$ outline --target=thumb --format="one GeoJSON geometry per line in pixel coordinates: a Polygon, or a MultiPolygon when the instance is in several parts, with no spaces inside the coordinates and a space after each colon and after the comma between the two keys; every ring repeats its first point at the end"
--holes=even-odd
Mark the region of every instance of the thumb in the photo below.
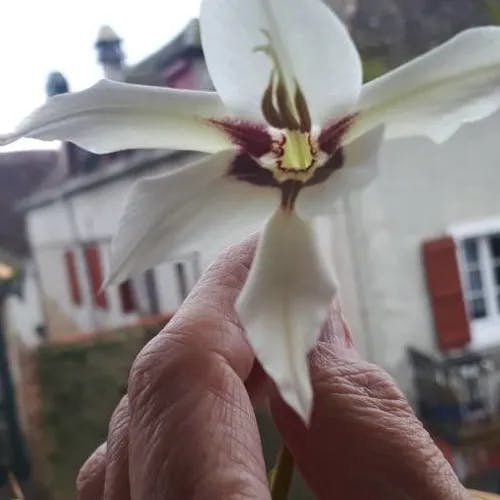
{"type": "Polygon", "coordinates": [[[466,499],[466,494],[448,463],[414,414],[408,402],[392,380],[383,370],[361,359],[352,346],[351,335],[337,305],[332,310],[323,332],[321,340],[311,356],[311,375],[315,396],[314,409],[310,425],[307,429],[299,418],[282,401],[276,392],[271,399],[273,417],[302,474],[320,500],[336,498],[344,500],[367,498],[374,500],[399,499],[466,499]]]}

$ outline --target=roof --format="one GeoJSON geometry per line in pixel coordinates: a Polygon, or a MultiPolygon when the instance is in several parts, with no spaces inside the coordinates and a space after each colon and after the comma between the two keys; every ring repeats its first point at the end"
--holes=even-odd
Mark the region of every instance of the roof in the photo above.
{"type": "Polygon", "coordinates": [[[108,25],[103,25],[99,30],[97,38],[97,43],[102,42],[113,42],[122,40],[120,38],[112,28],[108,25]]]}
{"type": "Polygon", "coordinates": [[[17,209],[21,212],[32,210],[51,203],[63,197],[68,197],[80,192],[89,190],[114,181],[119,178],[134,175],[140,172],[147,172],[159,165],[174,167],[181,158],[184,162],[191,159],[195,160],[201,157],[201,153],[173,150],[137,150],[128,152],[127,156],[118,156],[110,161],[106,168],[97,169],[87,175],[67,178],[64,182],[55,183],[51,186],[47,186],[17,204],[17,209]]]}
{"type": "Polygon", "coordinates": [[[386,70],[402,63],[440,44],[462,30],[475,26],[490,24],[495,21],[486,1],[470,0],[379,0],[357,0],[355,12],[350,20],[350,28],[356,44],[365,57],[376,57],[385,60],[386,70]]]}
{"type": "MultiPolygon", "coordinates": [[[[170,84],[168,72],[169,66],[178,64],[179,61],[191,62],[194,60],[199,60],[204,61],[203,53],[201,43],[199,23],[197,19],[192,19],[178,35],[157,51],[139,63],[125,70],[125,81],[131,83],[162,86],[177,86],[170,84]]],[[[194,85],[199,89],[204,89],[208,86],[203,78],[194,85]]],[[[212,88],[211,83],[208,88],[212,88]]]]}
{"type": "Polygon", "coordinates": [[[51,178],[55,179],[58,169],[58,153],[54,151],[20,151],[0,154],[0,247],[2,251],[18,257],[26,256],[30,251],[26,240],[23,214],[18,212],[15,207],[19,201],[35,192],[39,186],[46,182],[51,178]]]}
{"type": "MultiPolygon", "coordinates": [[[[24,200],[16,206],[23,210],[29,210],[46,204],[61,196],[65,196],[111,181],[115,178],[128,174],[133,170],[140,170],[153,162],[177,155],[171,151],[123,151],[101,155],[92,154],[74,145],[67,144],[60,151],[59,168],[53,169],[45,179],[37,184],[37,188],[23,194],[24,200]]],[[[204,60],[200,39],[199,24],[197,20],[191,20],[180,34],[152,55],[136,65],[125,69],[125,81],[132,83],[204,90],[213,88],[204,60]]],[[[106,27],[103,35],[110,35],[106,27]]],[[[54,164],[58,160],[53,159],[54,164]]]]}

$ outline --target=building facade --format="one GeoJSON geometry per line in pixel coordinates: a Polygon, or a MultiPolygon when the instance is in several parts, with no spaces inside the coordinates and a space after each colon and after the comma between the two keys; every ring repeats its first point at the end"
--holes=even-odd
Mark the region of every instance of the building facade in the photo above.
{"type": "MultiPolygon", "coordinates": [[[[323,251],[336,266],[344,311],[351,324],[359,348],[366,357],[389,370],[407,392],[411,392],[411,374],[407,353],[409,345],[432,354],[482,348],[500,341],[500,242],[500,210],[497,137],[500,126],[500,113],[481,122],[464,127],[445,144],[438,146],[425,139],[417,138],[387,142],[382,149],[379,176],[364,192],[352,194],[338,203],[332,216],[317,221],[323,251]]],[[[42,308],[49,335],[53,338],[115,327],[137,321],[143,316],[170,313],[178,307],[201,272],[227,242],[219,241],[211,248],[198,248],[174,261],[166,263],[117,287],[101,290],[111,238],[115,232],[126,195],[137,178],[179,168],[197,158],[194,154],[168,151],[132,151],[97,157],[70,146],[65,146],[66,176],[59,184],[39,192],[24,203],[29,238],[41,286],[42,308]]],[[[120,59],[119,38],[108,30],[98,46],[101,61],[115,77],[129,82],[197,89],[210,89],[211,85],[201,51],[197,23],[191,24],[172,42],[133,68],[124,68],[120,59]]],[[[341,2],[353,23],[360,15],[361,2],[341,2]]]]}
{"type": "Polygon", "coordinates": [[[173,168],[177,168],[194,159],[191,154],[138,152],[127,156],[126,160],[118,158],[104,169],[73,179],[54,189],[31,199],[26,207],[26,218],[33,256],[40,278],[43,310],[50,338],[54,339],[73,335],[80,332],[93,332],[133,323],[142,317],[169,313],[175,310],[186,296],[199,275],[201,266],[201,256],[196,252],[180,257],[177,261],[164,264],[122,284],[100,290],[105,275],[111,239],[116,230],[125,199],[135,180],[140,176],[157,175],[173,168]]]}
{"type": "Polygon", "coordinates": [[[408,364],[407,348],[411,346],[430,354],[452,354],[470,350],[480,352],[500,344],[500,179],[498,153],[498,135],[500,128],[500,112],[480,122],[466,125],[444,144],[437,145],[423,138],[388,141],[382,148],[378,178],[363,192],[345,200],[335,239],[345,239],[350,245],[337,244],[338,256],[342,258],[338,266],[344,304],[361,348],[367,357],[389,370],[408,392],[411,387],[411,371],[408,364]]]}
{"type": "MultiPolygon", "coordinates": [[[[176,259],[158,266],[119,285],[101,289],[109,258],[110,242],[116,231],[127,196],[137,178],[160,175],[183,166],[200,158],[200,154],[175,151],[126,151],[105,155],[95,155],[70,144],[62,144],[57,162],[60,175],[58,182],[42,188],[18,206],[25,213],[26,225],[35,269],[39,278],[41,306],[49,340],[71,338],[82,332],[90,333],[132,324],[150,316],[169,315],[178,308],[203,270],[223,247],[259,229],[259,227],[244,227],[240,234],[228,231],[227,240],[214,241],[212,247],[194,248],[176,259]]],[[[203,90],[213,89],[202,53],[197,21],[191,21],[175,39],[145,60],[132,67],[124,66],[120,38],[108,27],[101,29],[96,46],[105,76],[131,83],[203,90]]],[[[49,95],[67,91],[68,87],[61,74],[55,73],[50,76],[48,87],[49,95]]]]}

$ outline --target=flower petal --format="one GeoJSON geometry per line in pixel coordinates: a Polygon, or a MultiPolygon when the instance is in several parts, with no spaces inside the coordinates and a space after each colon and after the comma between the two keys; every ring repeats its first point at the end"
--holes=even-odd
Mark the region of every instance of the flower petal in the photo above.
{"type": "Polygon", "coordinates": [[[85,91],[59,95],[52,98],[23,121],[14,133],[0,136],[0,146],[12,142],[24,136],[44,140],[60,140],[73,142],[86,149],[95,153],[106,153],[118,150],[140,148],[157,148],[194,150],[208,152],[214,152],[230,148],[230,142],[224,134],[210,123],[208,119],[226,116],[227,112],[216,93],[177,90],[102,80],[85,91]]]}
{"type": "Polygon", "coordinates": [[[378,161],[378,155],[384,134],[384,126],[379,125],[343,148],[342,153],[344,157],[344,162],[341,168],[333,173],[328,179],[319,184],[302,189],[297,199],[296,206],[298,212],[307,217],[330,213],[335,210],[336,202],[342,195],[346,195],[353,190],[361,189],[374,179],[377,173],[378,161]]]}
{"type": "Polygon", "coordinates": [[[279,191],[273,188],[257,187],[225,175],[234,156],[233,151],[225,151],[164,175],[139,180],[130,194],[115,237],[111,246],[111,266],[106,285],[119,282],[132,274],[139,273],[168,259],[178,257],[203,248],[205,253],[211,249],[219,250],[261,228],[267,216],[279,203],[279,191]]]}
{"type": "Polygon", "coordinates": [[[359,55],[344,25],[328,7],[318,0],[203,0],[200,18],[203,45],[208,67],[216,89],[226,105],[236,114],[251,119],[263,119],[259,112],[265,90],[269,84],[272,66],[270,57],[256,49],[270,42],[288,79],[297,81],[307,102],[313,122],[319,125],[332,118],[350,111],[357,101],[361,87],[362,73],[359,55]]]}
{"type": "Polygon", "coordinates": [[[269,220],[262,235],[249,275],[236,304],[236,309],[255,353],[263,368],[276,383],[283,398],[302,418],[307,424],[311,414],[313,394],[310,382],[307,355],[317,341],[321,327],[327,316],[327,310],[336,291],[336,287],[332,274],[319,250],[312,225],[295,214],[280,209],[269,220]]]}
{"type": "Polygon", "coordinates": [[[419,135],[427,136],[439,143],[445,141],[464,123],[478,120],[488,116],[500,107],[500,27],[482,27],[468,30],[458,35],[439,47],[364,86],[360,101],[360,114],[350,134],[351,138],[357,137],[369,129],[381,123],[386,123],[386,136],[392,138],[419,135]]]}

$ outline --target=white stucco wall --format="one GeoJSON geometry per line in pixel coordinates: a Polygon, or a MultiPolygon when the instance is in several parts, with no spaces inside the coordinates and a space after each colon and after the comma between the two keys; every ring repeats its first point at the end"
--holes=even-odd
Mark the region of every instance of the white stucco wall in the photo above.
{"type": "Polygon", "coordinates": [[[363,294],[366,319],[363,335],[370,336],[371,358],[394,374],[405,389],[409,387],[409,372],[405,349],[409,345],[431,352],[436,351],[434,328],[427,295],[420,251],[423,240],[441,236],[448,232],[450,226],[500,215],[500,113],[481,122],[465,126],[446,143],[438,146],[423,138],[392,141],[383,146],[379,178],[362,194],[351,197],[353,212],[349,217],[349,224],[359,229],[356,236],[358,252],[356,265],[362,278],[362,291],[358,290],[358,297],[363,294]]]}
{"type": "MultiPolygon", "coordinates": [[[[119,178],[84,191],[80,191],[63,200],[58,200],[29,211],[27,215],[27,228],[35,262],[39,271],[42,288],[44,311],[47,317],[51,334],[56,337],[79,332],[87,332],[128,324],[137,320],[140,316],[135,313],[122,313],[117,287],[111,287],[106,290],[108,301],[108,308],[103,310],[93,306],[88,279],[79,242],[97,242],[101,254],[103,266],[107,266],[110,241],[116,230],[126,197],[137,176],[156,175],[180,165],[177,159],[141,172],[137,175],[119,178]],[[77,259],[79,281],[82,292],[82,305],[73,305],[68,288],[68,279],[64,263],[64,252],[69,249],[73,250],[77,259]]],[[[174,269],[174,261],[160,266],[155,270],[160,312],[167,313],[176,309],[181,301],[174,269]]],[[[187,280],[190,287],[197,278],[195,258],[192,254],[181,257],[180,261],[187,261],[187,280]]],[[[144,289],[138,282],[137,289],[144,289]]]]}
{"type": "Polygon", "coordinates": [[[22,283],[20,287],[20,295],[9,294],[4,302],[3,308],[5,325],[9,343],[19,342],[24,348],[33,348],[37,346],[41,339],[37,332],[37,328],[43,325],[43,316],[41,308],[40,298],[34,266],[30,262],[26,262],[23,271],[22,283]]]}
{"type": "MultiPolygon", "coordinates": [[[[416,138],[389,142],[383,147],[379,177],[364,193],[349,196],[332,217],[316,222],[323,251],[332,258],[340,284],[340,293],[346,315],[349,320],[360,349],[366,356],[385,367],[396,376],[405,390],[410,386],[406,348],[409,344],[430,352],[435,351],[435,334],[427,296],[420,254],[421,243],[425,240],[443,235],[451,226],[500,214],[500,182],[498,154],[498,134],[500,127],[500,113],[480,123],[466,126],[445,144],[438,146],[428,140],[416,138]]],[[[75,307],[69,301],[62,254],[73,240],[68,208],[61,201],[31,211],[28,215],[28,228],[42,280],[45,298],[58,307],[60,328],[84,330],[113,326],[134,320],[135,316],[120,313],[116,289],[108,290],[111,307],[104,314],[100,311],[92,317],[87,307],[75,307]]],[[[122,178],[75,195],[68,201],[74,213],[76,231],[81,240],[99,240],[104,252],[115,230],[125,197],[133,182],[132,178],[122,178]]],[[[173,265],[168,263],[158,267],[157,283],[162,312],[173,310],[181,303],[173,265]]],[[[197,257],[201,271],[210,263],[220,248],[216,244],[209,248],[200,248],[197,257]]],[[[166,164],[149,173],[158,173],[173,166],[166,164]]],[[[91,300],[87,290],[84,300],[91,300]]]]}
{"type": "MultiPolygon", "coordinates": [[[[92,306],[92,300],[82,252],[78,242],[98,242],[105,267],[111,238],[115,234],[127,195],[138,177],[157,175],[191,161],[192,157],[182,158],[174,157],[157,166],[126,177],[116,178],[111,182],[101,184],[36,208],[27,212],[27,228],[35,262],[39,270],[42,287],[44,311],[47,317],[51,334],[56,337],[73,332],[92,331],[114,327],[133,322],[139,318],[139,314],[125,314],[121,311],[117,286],[106,289],[109,307],[105,310],[92,306]],[[77,306],[72,303],[68,287],[68,279],[64,263],[64,252],[70,248],[78,258],[78,271],[83,303],[77,306]]],[[[228,229],[223,236],[215,235],[198,246],[189,249],[175,260],[155,267],[156,286],[160,311],[166,313],[174,311],[183,300],[175,267],[176,263],[183,263],[188,287],[192,287],[199,275],[227,245],[238,241],[259,228],[259,224],[235,228],[231,221],[232,212],[226,211],[226,204],[222,202],[220,208],[228,229]]],[[[327,253],[331,254],[330,223],[321,223],[320,237],[327,253]]],[[[142,277],[134,282],[144,299],[146,287],[142,277]]],[[[207,214],[207,225],[211,222],[211,216],[207,214]]]]}
{"type": "MultiPolygon", "coordinates": [[[[500,215],[500,180],[498,146],[500,113],[482,122],[464,127],[448,143],[438,146],[423,138],[391,141],[382,148],[379,177],[366,191],[348,197],[331,217],[316,222],[322,249],[334,264],[340,285],[340,294],[345,314],[349,320],[359,348],[365,356],[385,367],[396,377],[403,388],[409,390],[411,383],[405,348],[410,345],[431,352],[436,351],[434,327],[428,301],[420,253],[421,244],[424,240],[441,236],[458,224],[500,215]]],[[[75,215],[74,224],[78,238],[84,241],[98,239],[104,253],[116,228],[126,195],[135,179],[125,177],[76,194],[65,205],[60,201],[28,212],[28,229],[42,280],[46,309],[56,310],[54,323],[60,331],[86,331],[115,326],[135,320],[135,314],[123,314],[120,310],[116,288],[108,290],[110,310],[93,312],[89,307],[90,295],[87,289],[84,294],[84,305],[76,308],[69,300],[62,253],[74,242],[68,204],[75,215]]],[[[173,263],[166,263],[156,269],[160,307],[163,312],[173,311],[181,302],[173,263]]],[[[197,266],[201,271],[212,261],[221,246],[214,242],[213,246],[200,248],[197,254],[183,257],[197,259],[197,266]]],[[[154,174],[173,167],[170,163],[148,172],[154,174]]],[[[190,285],[196,280],[195,272],[189,272],[190,285]]]]}
{"type": "MultiPolygon", "coordinates": [[[[114,327],[136,321],[140,316],[135,313],[124,314],[121,310],[117,286],[107,289],[108,308],[103,310],[93,306],[89,283],[79,242],[98,242],[105,267],[109,249],[110,241],[116,230],[126,197],[137,177],[159,174],[193,159],[176,159],[131,176],[118,178],[110,182],[96,186],[31,210],[27,214],[27,227],[34,258],[39,271],[43,300],[43,310],[48,319],[48,327],[53,337],[114,327]],[[79,282],[82,293],[82,304],[74,305],[70,297],[67,274],[64,262],[64,252],[69,249],[73,250],[77,259],[79,282]]],[[[156,286],[160,311],[165,313],[174,311],[181,304],[182,296],[175,268],[177,262],[184,262],[188,288],[194,284],[202,270],[210,264],[223,247],[258,229],[258,225],[251,227],[233,228],[230,223],[231,213],[225,213],[229,230],[223,239],[218,236],[203,242],[202,246],[180,256],[178,260],[164,263],[155,269],[156,286]]],[[[329,219],[319,219],[316,224],[323,251],[330,259],[333,252],[332,225],[329,219]]],[[[143,299],[146,294],[143,278],[137,278],[135,285],[143,299]]],[[[343,241],[344,237],[340,236],[339,241],[343,241]]]]}

